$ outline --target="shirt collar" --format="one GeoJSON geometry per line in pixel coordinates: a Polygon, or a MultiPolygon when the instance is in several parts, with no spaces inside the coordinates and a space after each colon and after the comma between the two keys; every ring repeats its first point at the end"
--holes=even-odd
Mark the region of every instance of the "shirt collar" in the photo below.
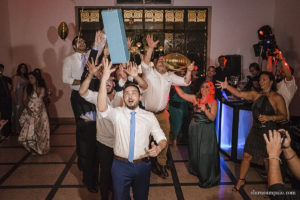
{"type": "Polygon", "coordinates": [[[124,105],[126,113],[128,113],[130,116],[130,113],[134,111],[134,112],[139,113],[140,111],[139,105],[135,110],[133,110],[129,109],[126,105],[124,105]]]}

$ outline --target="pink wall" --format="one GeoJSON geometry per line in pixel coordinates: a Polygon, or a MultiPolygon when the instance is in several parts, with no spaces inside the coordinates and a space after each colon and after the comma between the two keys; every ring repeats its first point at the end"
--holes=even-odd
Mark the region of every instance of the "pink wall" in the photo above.
{"type": "MultiPolygon", "coordinates": [[[[5,45],[1,44],[1,51],[3,45],[4,54],[0,53],[0,62],[12,63],[12,68],[6,71],[12,75],[15,71],[18,63],[23,62],[30,64],[32,68],[38,67],[42,69],[46,76],[46,81],[53,93],[52,102],[53,102],[50,113],[51,117],[71,117],[73,116],[69,99],[70,97],[70,90],[68,86],[62,83],[61,76],[62,66],[62,62],[65,57],[72,53],[71,44],[71,40],[75,34],[75,6],[113,6],[116,0],[41,0],[5,0],[0,3],[0,14],[6,13],[10,18],[1,18],[7,30],[3,39],[5,45]],[[71,30],[66,42],[57,37],[57,28],[61,21],[65,21],[71,30]]],[[[217,57],[221,54],[242,54],[244,73],[248,74],[248,64],[258,59],[254,57],[252,45],[257,42],[257,37],[256,32],[259,27],[266,24],[273,25],[274,18],[275,2],[272,0],[267,0],[263,1],[259,0],[246,1],[234,0],[219,1],[203,0],[174,0],[174,6],[199,6],[210,7],[211,11],[208,60],[210,64],[215,64],[217,57]]]]}
{"type": "Polygon", "coordinates": [[[300,41],[300,25],[299,27],[300,15],[299,11],[300,5],[300,0],[292,0],[288,1],[288,3],[284,1],[276,0],[275,8],[275,12],[274,29],[276,39],[279,47],[282,51],[288,62],[295,70],[295,74],[294,75],[298,86],[298,90],[290,106],[291,115],[300,116],[300,108],[299,104],[300,98],[300,45],[299,47],[300,41]]]}
{"type": "Polygon", "coordinates": [[[10,26],[8,16],[9,16],[8,9],[8,0],[4,0],[0,1],[0,6],[1,10],[0,15],[1,33],[0,38],[0,63],[4,65],[5,67],[4,74],[9,74],[10,69],[11,65],[12,58],[11,57],[11,51],[10,49],[11,45],[10,26]]]}

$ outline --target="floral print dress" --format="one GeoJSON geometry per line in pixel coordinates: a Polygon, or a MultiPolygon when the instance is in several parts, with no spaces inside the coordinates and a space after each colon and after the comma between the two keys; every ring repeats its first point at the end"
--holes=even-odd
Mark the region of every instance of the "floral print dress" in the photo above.
{"type": "Polygon", "coordinates": [[[29,99],[28,106],[24,110],[21,116],[19,121],[22,128],[19,136],[18,141],[24,146],[26,150],[33,153],[33,154],[37,154],[42,155],[48,153],[50,149],[50,130],[49,121],[45,106],[43,100],[43,96],[38,96],[35,91],[29,99]]]}

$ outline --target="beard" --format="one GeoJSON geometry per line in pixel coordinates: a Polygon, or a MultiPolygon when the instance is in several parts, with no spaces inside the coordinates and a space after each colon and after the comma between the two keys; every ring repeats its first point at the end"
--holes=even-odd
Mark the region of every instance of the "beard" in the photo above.
{"type": "Polygon", "coordinates": [[[108,92],[107,90],[107,94],[111,94],[114,90],[114,88],[112,86],[111,88],[108,92]]]}
{"type": "Polygon", "coordinates": [[[129,105],[125,102],[126,107],[132,110],[134,110],[139,106],[139,102],[137,102],[137,103],[133,105],[129,105]]]}

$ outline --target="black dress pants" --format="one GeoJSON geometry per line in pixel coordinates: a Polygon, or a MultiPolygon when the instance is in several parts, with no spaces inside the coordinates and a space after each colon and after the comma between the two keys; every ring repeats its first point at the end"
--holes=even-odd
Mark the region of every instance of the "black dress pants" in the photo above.
{"type": "MultiPolygon", "coordinates": [[[[71,97],[71,104],[74,115],[76,127],[76,152],[78,157],[80,153],[79,145],[78,141],[79,142],[78,120],[80,119],[79,108],[80,98],[81,98],[77,90],[72,90],[71,97]]],[[[78,163],[77,163],[79,170],[82,170],[82,166],[79,160],[78,159],[78,163]]]]}
{"type": "Polygon", "coordinates": [[[100,166],[101,170],[100,171],[100,182],[99,180],[100,185],[100,189],[102,200],[106,200],[108,199],[108,195],[111,190],[113,192],[111,171],[114,153],[113,152],[113,148],[111,148],[97,141],[97,156],[100,166]]]}
{"type": "Polygon", "coordinates": [[[98,181],[97,182],[98,176],[98,166],[96,154],[96,122],[94,121],[89,121],[81,119],[78,120],[79,134],[79,139],[78,143],[80,151],[78,157],[78,162],[80,162],[82,166],[83,178],[83,183],[88,187],[94,187],[97,185],[98,181]]]}

